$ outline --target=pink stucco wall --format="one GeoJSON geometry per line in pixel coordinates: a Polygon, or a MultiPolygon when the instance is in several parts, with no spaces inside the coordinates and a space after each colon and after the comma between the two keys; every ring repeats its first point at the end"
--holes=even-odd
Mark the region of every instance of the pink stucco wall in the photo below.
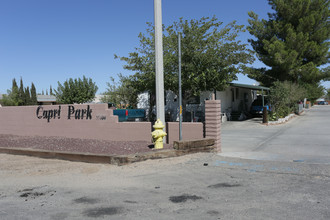
{"type": "Polygon", "coordinates": [[[85,105],[60,105],[42,106],[38,111],[38,106],[3,107],[0,107],[0,134],[28,135],[69,137],[74,138],[82,138],[108,140],[119,141],[151,141],[151,123],[147,122],[118,122],[118,117],[113,115],[111,109],[108,109],[106,104],[95,104],[85,105]],[[68,117],[71,109],[70,120],[68,117]],[[74,112],[72,107],[74,107],[74,112]]]}
{"type": "MultiPolygon", "coordinates": [[[[118,117],[113,115],[113,111],[107,108],[106,104],[86,104],[82,105],[59,105],[35,106],[0,107],[0,134],[8,134],[30,136],[54,136],[74,138],[81,138],[120,141],[151,141],[151,137],[152,127],[150,122],[118,122],[118,117]]],[[[203,123],[183,123],[183,140],[194,140],[203,138],[203,123]]],[[[167,143],[172,143],[179,140],[179,122],[168,122],[166,131],[168,132],[167,143]]]]}
{"type": "Polygon", "coordinates": [[[217,149],[218,152],[221,152],[221,101],[219,100],[209,100],[205,101],[205,133],[206,138],[210,138],[215,139],[215,145],[217,149]]]}
{"type": "MultiPolygon", "coordinates": [[[[183,124],[182,122],[182,140],[195,140],[202,139],[203,137],[203,123],[199,122],[193,123],[188,122],[184,122],[183,124]]],[[[167,122],[167,139],[168,143],[173,143],[173,141],[179,141],[179,122],[167,122]]]]}

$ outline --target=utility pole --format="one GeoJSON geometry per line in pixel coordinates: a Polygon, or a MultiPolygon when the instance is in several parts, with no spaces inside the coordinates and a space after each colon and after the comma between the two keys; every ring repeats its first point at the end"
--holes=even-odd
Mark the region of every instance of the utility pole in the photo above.
{"type": "Polygon", "coordinates": [[[156,103],[157,119],[160,119],[164,124],[165,126],[165,117],[164,96],[164,77],[163,70],[164,72],[163,63],[163,46],[162,19],[162,11],[161,0],[154,0],[154,12],[155,34],[155,53],[156,81],[156,103]]]}
{"type": "Polygon", "coordinates": [[[181,79],[181,35],[182,34],[178,33],[178,53],[179,71],[179,80],[178,78],[179,84],[179,106],[180,110],[179,115],[179,140],[182,140],[182,96],[181,79]]]}

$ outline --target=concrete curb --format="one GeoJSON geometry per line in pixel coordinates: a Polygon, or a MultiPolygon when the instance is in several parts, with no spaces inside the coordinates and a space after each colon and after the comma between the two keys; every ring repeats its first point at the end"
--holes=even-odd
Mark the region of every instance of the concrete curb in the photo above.
{"type": "MultiPolygon", "coordinates": [[[[276,121],[269,121],[268,123],[264,123],[264,125],[276,125],[283,124],[287,122],[298,115],[295,114],[290,114],[284,118],[280,118],[276,121]]],[[[300,116],[302,114],[301,112],[300,116]]]]}
{"type": "Polygon", "coordinates": [[[181,156],[188,154],[196,153],[201,152],[216,152],[216,149],[214,145],[209,145],[211,139],[205,139],[205,141],[200,140],[194,141],[188,141],[192,144],[185,144],[185,149],[155,150],[149,152],[132,154],[128,155],[107,155],[86,153],[74,152],[52,151],[48,151],[39,149],[19,148],[0,148],[0,153],[4,153],[8,154],[19,155],[31,156],[43,158],[59,159],[73,161],[92,163],[105,163],[117,165],[124,165],[136,162],[144,161],[150,159],[160,159],[181,156]],[[200,143],[209,143],[204,145],[200,143]],[[198,142],[198,145],[194,144],[198,142]]]}

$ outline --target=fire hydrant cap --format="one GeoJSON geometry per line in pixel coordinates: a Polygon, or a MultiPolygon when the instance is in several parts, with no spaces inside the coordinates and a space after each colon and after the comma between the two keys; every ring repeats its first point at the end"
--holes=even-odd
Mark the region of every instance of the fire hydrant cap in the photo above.
{"type": "Polygon", "coordinates": [[[153,126],[153,128],[157,129],[161,129],[165,127],[161,121],[159,120],[161,119],[158,119],[153,126]]]}

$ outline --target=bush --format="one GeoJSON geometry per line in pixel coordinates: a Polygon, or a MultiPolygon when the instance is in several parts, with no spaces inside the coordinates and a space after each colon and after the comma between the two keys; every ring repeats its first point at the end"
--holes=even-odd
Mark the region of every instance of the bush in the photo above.
{"type": "Polygon", "coordinates": [[[271,111],[269,111],[268,114],[268,121],[277,121],[279,117],[278,116],[276,113],[277,112],[271,111]]]}
{"type": "Polygon", "coordinates": [[[286,81],[282,82],[278,81],[274,83],[274,84],[271,88],[269,96],[269,99],[272,106],[272,109],[271,118],[283,118],[285,117],[295,110],[297,103],[301,100],[303,100],[306,95],[306,90],[302,87],[297,84],[290,82],[286,81]]]}

